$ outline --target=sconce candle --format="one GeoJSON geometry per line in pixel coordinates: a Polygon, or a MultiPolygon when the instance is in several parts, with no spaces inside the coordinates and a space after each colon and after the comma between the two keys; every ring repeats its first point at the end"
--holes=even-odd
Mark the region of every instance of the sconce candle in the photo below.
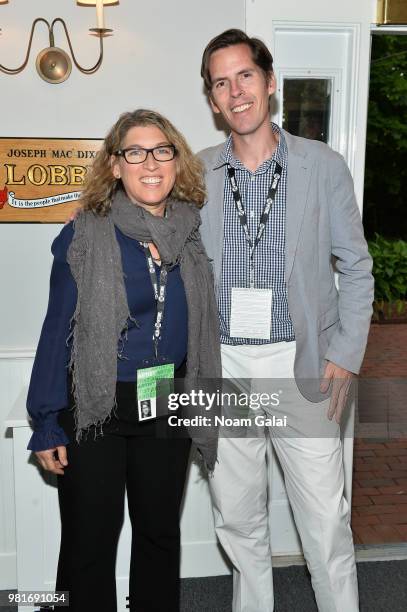
{"type": "Polygon", "coordinates": [[[77,4],[82,5],[92,6],[96,6],[97,20],[97,29],[105,29],[104,20],[104,6],[107,5],[119,4],[118,0],[77,0],[77,4]]]}
{"type": "Polygon", "coordinates": [[[97,21],[97,28],[103,29],[104,27],[104,13],[103,0],[96,0],[97,21]]]}

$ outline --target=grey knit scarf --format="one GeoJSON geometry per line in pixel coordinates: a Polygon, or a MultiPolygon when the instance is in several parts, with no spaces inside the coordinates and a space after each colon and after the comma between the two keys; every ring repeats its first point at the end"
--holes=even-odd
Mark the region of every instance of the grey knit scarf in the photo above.
{"type": "MultiPolygon", "coordinates": [[[[74,222],[74,235],[67,254],[67,259],[77,285],[78,295],[73,321],[71,361],[77,440],[92,426],[101,427],[115,407],[118,348],[123,339],[130,315],[124,282],[120,248],[116,240],[115,225],[125,235],[141,242],[153,242],[157,247],[163,266],[172,266],[179,264],[188,306],[188,333],[187,384],[193,386],[199,378],[218,379],[221,375],[220,348],[218,314],[213,288],[212,272],[198,230],[201,218],[195,205],[173,200],[166,204],[166,218],[153,215],[131,202],[121,189],[114,196],[110,212],[105,218],[90,211],[82,212],[74,222]]],[[[194,433],[193,438],[209,471],[213,470],[216,457],[217,434],[202,429],[194,433]]]]}

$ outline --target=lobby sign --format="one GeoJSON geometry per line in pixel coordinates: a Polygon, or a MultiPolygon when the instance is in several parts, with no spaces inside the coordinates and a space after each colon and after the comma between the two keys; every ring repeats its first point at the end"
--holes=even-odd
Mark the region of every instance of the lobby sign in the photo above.
{"type": "Polygon", "coordinates": [[[103,139],[4,138],[0,138],[0,222],[65,222],[73,210],[78,207],[78,202],[87,172],[102,144],[103,139]]]}

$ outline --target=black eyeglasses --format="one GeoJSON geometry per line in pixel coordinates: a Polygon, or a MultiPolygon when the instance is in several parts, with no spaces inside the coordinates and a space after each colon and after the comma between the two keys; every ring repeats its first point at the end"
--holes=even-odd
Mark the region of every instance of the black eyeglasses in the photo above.
{"type": "Polygon", "coordinates": [[[132,147],[125,149],[116,151],[115,155],[124,157],[126,162],[132,164],[137,164],[142,163],[146,160],[149,153],[151,153],[156,161],[162,162],[171,161],[175,156],[177,152],[175,145],[170,144],[168,145],[163,145],[148,149],[149,148],[137,147],[132,147]]]}

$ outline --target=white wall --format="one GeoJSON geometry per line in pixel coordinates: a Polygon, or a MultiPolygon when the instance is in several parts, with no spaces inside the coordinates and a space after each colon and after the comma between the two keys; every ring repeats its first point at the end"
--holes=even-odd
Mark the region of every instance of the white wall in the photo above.
{"type": "MultiPolygon", "coordinates": [[[[51,85],[41,80],[35,70],[35,55],[48,44],[45,24],[38,24],[28,67],[18,76],[8,76],[0,72],[1,102],[0,136],[89,137],[103,137],[121,112],[143,106],[154,108],[166,115],[181,129],[195,150],[221,141],[224,135],[216,129],[204,95],[199,71],[202,50],[211,37],[229,27],[245,27],[245,0],[173,0],[120,0],[120,5],[105,8],[106,26],[114,29],[113,36],[105,40],[105,58],[102,68],[93,76],[82,75],[74,66],[70,78],[63,84],[51,85]]],[[[37,343],[48,297],[48,280],[51,263],[50,243],[60,229],[60,225],[22,224],[0,224],[0,464],[0,589],[15,586],[15,554],[13,484],[10,438],[5,438],[3,423],[22,386],[29,378],[32,357],[37,343]]],[[[24,57],[29,29],[34,18],[42,16],[50,21],[57,16],[67,20],[78,61],[87,66],[93,65],[98,55],[98,42],[89,35],[88,28],[95,26],[96,9],[77,6],[74,0],[12,0],[6,5],[0,5],[0,62],[11,67],[18,65],[24,57]]],[[[67,50],[67,45],[60,27],[56,26],[55,44],[67,50]]]]}
{"type": "MultiPolygon", "coordinates": [[[[0,73],[3,94],[1,103],[3,107],[1,136],[90,137],[103,137],[120,112],[142,106],[155,108],[169,117],[184,133],[195,150],[220,141],[224,135],[216,130],[204,96],[199,72],[201,53],[210,38],[227,27],[244,27],[244,0],[207,0],[201,3],[191,0],[148,0],[122,0],[118,6],[105,7],[106,25],[114,29],[113,36],[105,40],[105,60],[101,69],[94,76],[85,76],[74,68],[70,78],[62,84],[51,85],[41,80],[35,71],[35,57],[39,50],[48,45],[45,24],[38,24],[29,65],[22,74],[12,77],[0,73]]],[[[38,339],[40,323],[46,306],[49,265],[49,246],[51,238],[59,231],[59,226],[21,225],[0,225],[0,256],[5,265],[0,267],[2,298],[0,302],[0,347],[34,347],[38,339]]],[[[73,46],[79,61],[89,66],[97,59],[98,43],[87,31],[95,25],[96,9],[77,6],[74,0],[35,0],[14,0],[0,8],[1,38],[1,63],[13,66],[19,63],[25,52],[26,39],[32,20],[40,15],[50,19],[60,16],[66,20],[72,31],[73,46]]],[[[67,49],[63,34],[58,27],[54,44],[67,49]]]]}

